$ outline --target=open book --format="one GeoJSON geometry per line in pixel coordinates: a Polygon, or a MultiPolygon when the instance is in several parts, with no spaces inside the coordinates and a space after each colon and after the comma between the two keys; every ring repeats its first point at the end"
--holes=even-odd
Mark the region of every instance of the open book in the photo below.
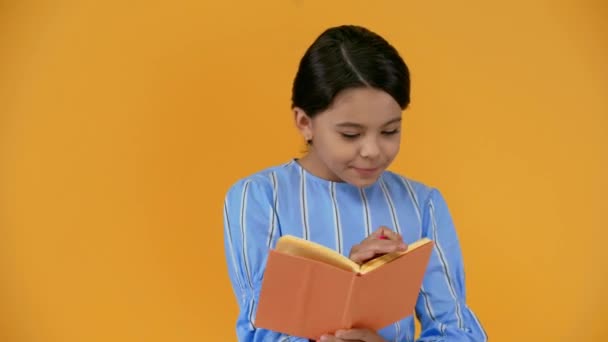
{"type": "Polygon", "coordinates": [[[413,314],[418,295],[433,247],[433,241],[425,238],[410,244],[406,251],[385,254],[360,265],[335,251],[319,244],[288,235],[280,237],[275,249],[270,249],[254,323],[257,328],[262,328],[304,338],[317,339],[323,334],[332,333],[339,329],[362,328],[377,330],[413,314]]]}

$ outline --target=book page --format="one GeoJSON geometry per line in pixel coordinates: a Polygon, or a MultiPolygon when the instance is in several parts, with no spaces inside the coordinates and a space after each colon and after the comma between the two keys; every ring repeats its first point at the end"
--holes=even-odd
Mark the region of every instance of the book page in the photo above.
{"type": "Polygon", "coordinates": [[[360,266],[348,258],[333,250],[322,245],[309,241],[289,235],[285,235],[280,237],[277,243],[276,250],[288,254],[318,261],[334,266],[347,271],[359,272],[360,266]]]}
{"type": "Polygon", "coordinates": [[[409,245],[407,251],[399,252],[389,253],[373,259],[361,265],[360,269],[360,273],[363,274],[370,272],[385,264],[410,252],[432,241],[428,238],[424,238],[409,245]]]}

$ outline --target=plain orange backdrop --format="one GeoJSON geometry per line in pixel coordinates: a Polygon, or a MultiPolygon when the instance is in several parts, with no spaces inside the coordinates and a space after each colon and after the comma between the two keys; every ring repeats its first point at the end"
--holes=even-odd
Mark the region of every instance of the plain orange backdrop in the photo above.
{"type": "Polygon", "coordinates": [[[412,106],[405,113],[402,152],[391,169],[441,189],[447,199],[459,232],[465,260],[469,303],[484,324],[491,341],[607,341],[608,211],[608,8],[603,1],[374,1],[117,1],[25,1],[3,1],[0,14],[0,340],[10,342],[181,341],[232,341],[237,310],[224,263],[222,213],[224,193],[234,181],[258,170],[299,156],[304,146],[293,125],[289,108],[291,83],[304,49],[328,26],[359,23],[385,36],[401,52],[412,71],[412,106]]]}

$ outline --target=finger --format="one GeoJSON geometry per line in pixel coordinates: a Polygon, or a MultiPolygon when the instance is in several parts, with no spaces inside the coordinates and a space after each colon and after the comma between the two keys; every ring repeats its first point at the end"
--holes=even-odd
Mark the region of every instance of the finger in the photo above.
{"type": "Polygon", "coordinates": [[[359,250],[364,251],[370,250],[378,254],[382,254],[389,253],[397,251],[403,251],[407,249],[407,245],[403,242],[390,240],[382,240],[379,239],[375,240],[366,241],[361,244],[359,250]]]}
{"type": "Polygon", "coordinates": [[[368,342],[372,342],[381,341],[376,333],[368,329],[350,329],[346,330],[341,330],[337,331],[335,335],[340,338],[346,340],[356,340],[368,342]]]}
{"type": "Polygon", "coordinates": [[[368,238],[375,239],[379,239],[382,237],[384,237],[389,240],[399,241],[403,241],[402,237],[401,235],[385,226],[381,226],[381,227],[372,233],[368,238]]]}
{"type": "Polygon", "coordinates": [[[351,260],[359,264],[361,264],[366,261],[372,259],[375,255],[376,254],[372,251],[368,250],[361,250],[363,251],[358,251],[353,253],[350,257],[351,260]]]}
{"type": "Polygon", "coordinates": [[[403,251],[407,250],[407,245],[403,243],[389,240],[371,240],[365,242],[353,249],[353,251],[350,256],[350,259],[358,263],[362,263],[363,262],[370,259],[379,254],[384,254],[399,251],[403,251]]]}
{"type": "Polygon", "coordinates": [[[322,335],[318,341],[323,342],[346,342],[346,341],[333,335],[332,335],[326,334],[328,335],[322,335]]]}
{"type": "Polygon", "coordinates": [[[402,242],[403,240],[402,236],[398,233],[386,227],[382,227],[381,230],[381,236],[383,236],[389,239],[390,240],[402,242]]]}
{"type": "Polygon", "coordinates": [[[361,263],[374,257],[378,255],[389,253],[397,251],[403,251],[407,250],[407,246],[403,243],[398,243],[394,241],[386,240],[375,240],[373,241],[365,242],[352,250],[350,257],[350,259],[358,263],[361,263]]]}

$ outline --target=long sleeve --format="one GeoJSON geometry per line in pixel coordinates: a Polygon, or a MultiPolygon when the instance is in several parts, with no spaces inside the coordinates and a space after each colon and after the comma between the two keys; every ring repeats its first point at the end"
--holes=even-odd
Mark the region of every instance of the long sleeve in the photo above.
{"type": "Polygon", "coordinates": [[[254,325],[256,309],[269,248],[274,247],[279,234],[279,229],[276,214],[273,208],[273,184],[269,178],[257,177],[252,179],[242,180],[231,187],[226,196],[224,206],[224,239],[226,259],[230,281],[239,306],[239,312],[236,324],[236,330],[238,341],[244,342],[267,341],[309,342],[307,339],[298,338],[263,329],[257,329],[254,325]]]}
{"type": "Polygon", "coordinates": [[[487,341],[487,336],[480,322],[466,303],[465,276],[461,251],[458,239],[452,219],[446,203],[439,191],[433,190],[424,204],[423,220],[422,224],[423,234],[435,241],[435,246],[416,306],[416,314],[421,323],[421,333],[418,342],[476,342],[487,341]]]}

